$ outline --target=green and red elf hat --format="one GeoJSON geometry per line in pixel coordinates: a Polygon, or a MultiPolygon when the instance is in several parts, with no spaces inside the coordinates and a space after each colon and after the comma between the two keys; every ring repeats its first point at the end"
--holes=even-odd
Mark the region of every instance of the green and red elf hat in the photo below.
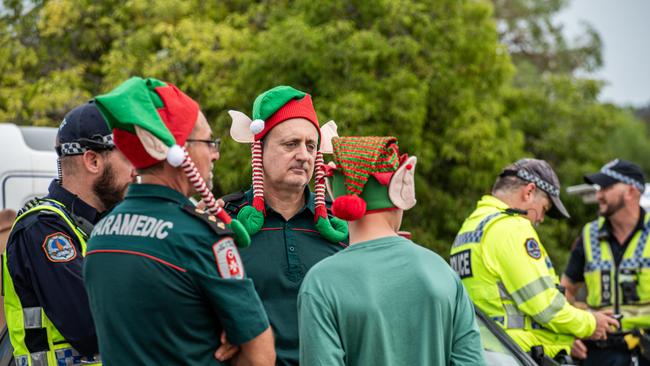
{"type": "Polygon", "coordinates": [[[133,77],[108,93],[95,98],[96,104],[113,133],[114,143],[118,148],[136,168],[143,169],[164,161],[175,167],[181,167],[194,188],[202,197],[209,212],[217,217],[232,230],[238,247],[247,247],[250,243],[250,238],[244,227],[236,220],[232,220],[228,214],[219,206],[197,169],[184,146],[187,139],[198,120],[200,111],[198,103],[186,95],[174,85],[151,78],[145,79],[133,77]]]}
{"type": "Polygon", "coordinates": [[[270,130],[279,124],[297,118],[305,119],[313,124],[319,132],[320,145],[315,162],[315,227],[323,237],[332,242],[339,242],[348,237],[347,223],[335,218],[329,220],[325,203],[325,167],[323,156],[324,152],[331,152],[331,138],[336,135],[336,125],[332,120],[320,128],[310,95],[289,86],[278,86],[259,95],[253,103],[253,121],[244,113],[236,111],[228,111],[232,119],[231,135],[235,141],[242,143],[250,143],[252,154],[252,171],[253,201],[251,206],[247,206],[240,210],[237,217],[246,228],[250,235],[257,233],[263,226],[265,216],[264,185],[264,176],[262,160],[262,140],[270,130]]]}
{"type": "Polygon", "coordinates": [[[349,221],[354,221],[370,213],[396,209],[408,210],[416,204],[414,181],[414,174],[417,158],[413,156],[399,155],[398,143],[396,137],[342,137],[332,139],[334,160],[327,168],[327,187],[334,200],[332,206],[332,212],[336,217],[349,221]]]}

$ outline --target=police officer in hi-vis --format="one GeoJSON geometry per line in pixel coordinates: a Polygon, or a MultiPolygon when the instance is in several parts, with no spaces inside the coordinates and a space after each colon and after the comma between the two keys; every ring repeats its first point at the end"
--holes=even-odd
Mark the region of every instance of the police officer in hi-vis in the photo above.
{"type": "Polygon", "coordinates": [[[569,304],[557,287],[558,280],[549,257],[537,234],[534,225],[543,222],[546,212],[553,218],[569,218],[568,214],[560,199],[560,183],[555,173],[546,161],[534,159],[521,159],[505,168],[498,176],[490,194],[482,197],[473,213],[466,219],[452,245],[450,262],[461,278],[475,305],[502,326],[518,345],[526,352],[531,351],[540,357],[540,345],[547,356],[554,357],[570,350],[575,338],[591,337],[595,339],[604,339],[611,325],[619,325],[616,320],[602,313],[592,313],[578,309],[569,304]]]}
{"type": "Polygon", "coordinates": [[[133,167],[114,146],[111,132],[92,101],[76,108],[66,115],[58,131],[56,144],[60,176],[51,183],[47,197],[34,200],[20,210],[10,235],[3,261],[3,284],[6,321],[17,365],[45,366],[70,365],[96,361],[98,351],[97,338],[82,278],[82,271],[88,236],[101,215],[123,198],[128,185],[135,177],[133,167]]]}
{"type": "Polygon", "coordinates": [[[245,278],[245,270],[235,245],[248,246],[250,239],[244,227],[237,221],[232,219],[217,205],[210,191],[213,164],[219,157],[219,145],[197,103],[173,85],[154,79],[135,78],[130,79],[109,93],[96,97],[98,106],[114,132],[116,145],[133,164],[141,177],[141,183],[131,185],[124,200],[96,225],[88,245],[88,256],[84,274],[88,294],[97,330],[103,361],[107,365],[222,365],[235,353],[235,364],[271,366],[275,361],[273,337],[265,311],[250,279],[245,278]],[[196,208],[188,198],[195,193],[201,194],[210,214],[196,208]]]}
{"type": "MultiPolygon", "coordinates": [[[[596,186],[596,194],[599,218],[586,224],[576,242],[561,283],[567,288],[567,300],[573,301],[580,288],[586,285],[587,295],[586,302],[590,309],[609,310],[621,318],[622,331],[650,328],[650,248],[647,244],[650,233],[650,216],[640,205],[640,198],[645,189],[645,180],[643,172],[638,165],[628,161],[616,159],[604,165],[600,171],[584,177],[585,181],[596,186]]],[[[632,357],[639,358],[631,352],[622,335],[610,336],[608,341],[590,345],[589,351],[582,345],[582,350],[587,353],[586,365],[629,365],[632,357]]],[[[650,365],[650,361],[642,358],[638,359],[639,365],[650,365]]]]}

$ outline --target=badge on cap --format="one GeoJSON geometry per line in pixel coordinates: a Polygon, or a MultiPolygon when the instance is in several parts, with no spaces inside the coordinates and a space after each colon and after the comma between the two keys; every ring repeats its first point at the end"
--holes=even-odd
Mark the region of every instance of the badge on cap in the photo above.
{"type": "Polygon", "coordinates": [[[528,238],[525,243],[525,247],[528,254],[528,255],[534,259],[540,259],[542,255],[540,247],[536,240],[533,238],[528,238]]]}
{"type": "Polygon", "coordinates": [[[234,241],[231,237],[227,237],[220,240],[212,246],[215,257],[218,271],[221,277],[225,279],[244,279],[244,271],[241,258],[235,245],[234,241]]]}
{"type": "Polygon", "coordinates": [[[48,259],[52,262],[67,262],[73,260],[77,255],[77,251],[69,236],[60,232],[48,235],[45,239],[42,246],[48,259]]]}

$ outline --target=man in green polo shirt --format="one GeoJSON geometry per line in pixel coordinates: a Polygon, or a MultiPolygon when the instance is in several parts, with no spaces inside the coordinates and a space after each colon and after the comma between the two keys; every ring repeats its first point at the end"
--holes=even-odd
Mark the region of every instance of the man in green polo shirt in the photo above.
{"type": "Polygon", "coordinates": [[[96,327],[104,365],[222,365],[238,349],[233,344],[242,348],[234,357],[248,365],[274,365],[273,338],[266,314],[250,280],[245,278],[245,271],[235,244],[248,246],[249,238],[244,228],[216,205],[207,185],[214,161],[219,157],[218,146],[198,105],[174,86],[154,79],[132,78],[111,92],[96,98],[96,104],[113,130],[115,144],[139,171],[141,183],[130,186],[125,200],[96,225],[89,242],[85,270],[85,282],[96,327]],[[187,197],[199,192],[212,215],[196,209],[187,197]]]}
{"type": "Polygon", "coordinates": [[[298,365],[298,353],[297,294],[304,275],[313,265],[345,247],[347,240],[347,226],[345,222],[329,216],[326,208],[322,149],[329,141],[333,132],[331,122],[320,128],[310,95],[287,86],[279,86],[265,92],[256,98],[253,107],[253,121],[240,112],[230,111],[233,121],[230,135],[239,142],[252,144],[253,185],[251,190],[234,194],[224,197],[225,209],[232,215],[236,215],[251,235],[252,245],[241,253],[249,277],[253,279],[257,291],[264,305],[276,338],[277,365],[298,365]],[[315,172],[315,182],[314,194],[309,190],[308,185],[315,172]]]}
{"type": "Polygon", "coordinates": [[[300,361],[302,366],[325,365],[329,366],[356,365],[422,365],[435,366],[484,364],[480,335],[475,320],[473,307],[459,278],[444,260],[433,252],[397,235],[404,212],[416,204],[414,185],[416,158],[399,154],[396,137],[346,137],[334,139],[334,164],[328,174],[331,178],[330,193],[334,200],[332,207],[333,214],[349,222],[350,234],[350,246],[315,265],[306,276],[299,293],[300,361]]]}

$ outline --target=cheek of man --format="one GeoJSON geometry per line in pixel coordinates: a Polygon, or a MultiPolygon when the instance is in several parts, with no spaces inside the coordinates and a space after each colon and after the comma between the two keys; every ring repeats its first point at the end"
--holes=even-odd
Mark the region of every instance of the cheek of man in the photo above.
{"type": "Polygon", "coordinates": [[[115,149],[111,154],[110,164],[111,164],[115,171],[117,180],[119,184],[127,185],[135,181],[136,173],[135,169],[131,163],[119,150],[115,149]]]}
{"type": "Polygon", "coordinates": [[[282,139],[268,141],[264,144],[263,157],[263,164],[265,181],[275,186],[284,186],[301,189],[310,181],[313,174],[316,154],[315,143],[307,139],[282,139]]]}

